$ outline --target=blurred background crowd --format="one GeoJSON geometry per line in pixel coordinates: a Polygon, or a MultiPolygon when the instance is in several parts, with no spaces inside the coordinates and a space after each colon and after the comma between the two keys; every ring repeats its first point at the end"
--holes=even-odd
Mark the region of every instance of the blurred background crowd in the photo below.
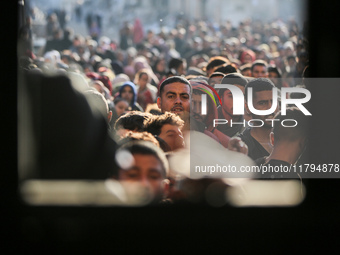
{"type": "MultiPolygon", "coordinates": [[[[151,173],[151,181],[162,180],[154,186],[157,191],[158,185],[168,185],[169,194],[166,198],[172,201],[196,200],[191,198],[190,187],[202,198],[206,189],[213,186],[212,196],[216,197],[221,188],[232,184],[216,179],[202,179],[199,184],[183,173],[180,181],[177,174],[170,176],[167,164],[159,154],[169,153],[185,146],[183,136],[187,119],[171,114],[166,121],[161,119],[167,109],[159,109],[156,98],[160,96],[160,84],[171,77],[181,77],[190,82],[190,88],[198,85],[194,81],[214,87],[231,73],[247,83],[256,78],[267,78],[276,88],[302,86],[304,77],[308,77],[308,51],[307,28],[299,17],[290,17],[287,13],[298,13],[295,4],[291,2],[285,4],[281,1],[245,1],[234,3],[229,6],[229,17],[223,1],[200,1],[194,5],[189,1],[181,1],[177,4],[173,1],[82,1],[52,1],[50,5],[37,1],[25,1],[19,29],[18,46],[18,56],[19,70],[28,75],[28,93],[35,93],[32,84],[37,84],[50,83],[49,88],[31,97],[36,100],[45,93],[47,98],[39,102],[51,112],[40,113],[41,119],[49,115],[53,116],[54,121],[45,126],[50,133],[39,134],[42,154],[41,168],[45,172],[39,177],[48,178],[94,178],[105,179],[105,174],[120,180],[136,178],[133,172],[126,176],[116,172],[105,171],[111,167],[121,169],[136,154],[144,154],[140,150],[149,151],[146,145],[126,145],[121,141],[142,140],[152,142],[163,151],[149,152],[162,162],[161,173],[151,173]],[[94,169],[102,167],[103,173],[88,173],[83,169],[78,172],[75,166],[59,161],[53,166],[51,159],[55,152],[50,144],[52,136],[60,144],[60,148],[68,147],[66,138],[64,146],[57,133],[53,133],[54,123],[58,125],[66,119],[71,121],[73,111],[79,108],[67,104],[67,98],[52,99],[57,95],[70,95],[69,100],[81,107],[81,99],[66,90],[60,91],[57,83],[70,84],[72,88],[81,93],[90,101],[93,95],[99,94],[105,103],[104,110],[99,110],[104,114],[109,135],[105,139],[99,134],[107,132],[101,125],[93,126],[93,119],[78,123],[79,127],[70,128],[71,124],[63,123],[72,136],[77,137],[85,144],[81,134],[88,138],[88,144],[96,153],[91,155],[98,158],[85,167],[84,158],[79,166],[94,169]],[[161,136],[163,126],[167,124],[175,127],[173,140],[161,136]],[[116,158],[116,162],[107,159],[109,154],[122,155],[123,161],[116,158]],[[49,80],[50,75],[66,76],[68,80],[49,80]],[[255,73],[254,68],[258,63],[266,69],[262,72],[255,73]],[[125,147],[132,154],[129,156],[119,153],[125,147]],[[30,74],[39,75],[46,75],[47,78],[32,78],[30,74]],[[94,129],[96,134],[90,140],[88,132],[94,129]],[[133,115],[133,125],[129,128],[129,117],[133,115]],[[134,131],[139,135],[129,132],[121,133],[119,129],[134,131]],[[263,10],[251,16],[251,10],[263,10]],[[67,171],[67,167],[71,167],[74,175],[67,171]],[[245,12],[244,16],[236,14],[245,12]],[[169,182],[164,184],[165,177],[169,182]],[[58,109],[62,101],[63,106],[58,109]]],[[[207,133],[227,149],[231,138],[239,134],[218,133],[208,127],[204,127],[202,133],[207,133]]],[[[243,142],[238,139],[234,148],[239,153],[248,155],[248,151],[242,151],[243,142]]],[[[79,154],[79,148],[67,148],[71,162],[77,162],[71,153],[79,154]]],[[[219,205],[218,198],[209,203],[219,205]]],[[[82,148],[83,156],[87,155],[86,148],[82,148]]],[[[271,152],[267,147],[267,153],[263,156],[268,156],[271,152]]],[[[134,158],[134,163],[138,163],[139,158],[134,158]]],[[[76,138],[71,144],[77,144],[76,138]]],[[[40,109],[33,105],[32,109],[40,109]]],[[[182,159],[176,159],[177,164],[182,159]]]]}

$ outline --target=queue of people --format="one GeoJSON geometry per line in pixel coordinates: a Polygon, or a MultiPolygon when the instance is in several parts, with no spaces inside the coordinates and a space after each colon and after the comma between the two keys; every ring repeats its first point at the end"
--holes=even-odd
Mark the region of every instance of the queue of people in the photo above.
{"type": "MultiPolygon", "coordinates": [[[[36,134],[36,165],[40,172],[36,177],[51,179],[97,179],[118,181],[127,189],[134,185],[149,198],[146,203],[157,204],[198,203],[211,204],[205,194],[206,190],[216,187],[216,196],[220,196],[232,183],[228,174],[211,177],[203,176],[192,178],[192,165],[196,163],[189,160],[191,148],[205,142],[205,150],[199,151],[198,159],[208,157],[212,160],[221,153],[226,156],[220,161],[226,164],[259,164],[288,165],[297,164],[306,150],[306,118],[297,107],[288,108],[285,118],[298,119],[299,126],[287,129],[270,120],[283,118],[280,109],[280,98],[276,103],[272,92],[286,87],[305,86],[302,79],[308,77],[308,42],[295,22],[266,22],[246,20],[233,28],[230,22],[222,23],[217,30],[207,21],[192,22],[181,18],[170,32],[162,31],[156,35],[152,30],[127,47],[121,48],[116,38],[73,35],[71,29],[55,28],[40,55],[35,55],[27,42],[29,38],[25,35],[19,38],[19,69],[24,81],[26,103],[31,108],[32,134],[36,134]],[[234,94],[229,88],[220,88],[218,84],[236,86],[245,98],[244,115],[234,113],[234,94]],[[262,111],[273,109],[271,113],[263,116],[254,114],[250,106],[262,111]],[[248,124],[255,119],[263,125],[248,124]],[[199,142],[191,138],[204,136],[199,142]],[[70,42],[59,46],[67,38],[70,42]],[[251,103],[248,94],[252,88],[251,103]],[[184,155],[188,156],[182,160],[177,158],[184,155]],[[217,147],[220,152],[213,155],[217,147]]],[[[270,175],[265,178],[300,178],[300,176],[270,175]]],[[[125,37],[133,37],[133,33],[121,38],[129,42],[125,37]]],[[[261,178],[256,174],[246,178],[261,178]]],[[[143,26],[138,19],[138,27],[143,26]]]]}

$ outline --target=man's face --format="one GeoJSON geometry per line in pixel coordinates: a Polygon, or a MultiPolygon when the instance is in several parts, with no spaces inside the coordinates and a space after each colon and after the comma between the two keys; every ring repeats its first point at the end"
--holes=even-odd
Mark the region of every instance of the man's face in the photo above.
{"type": "Polygon", "coordinates": [[[146,188],[150,192],[157,198],[161,198],[164,192],[163,186],[163,182],[165,178],[164,170],[163,169],[160,160],[153,155],[149,155],[133,154],[134,161],[132,165],[126,169],[120,169],[118,178],[121,182],[129,184],[135,184],[140,185],[141,188],[146,188]]]}
{"type": "Polygon", "coordinates": [[[266,77],[264,78],[268,77],[267,67],[262,65],[256,65],[254,67],[253,66],[252,77],[257,78],[266,77]]]}
{"type": "Polygon", "coordinates": [[[157,100],[157,104],[163,113],[167,111],[177,114],[182,120],[186,120],[189,118],[191,97],[190,96],[190,89],[189,85],[178,82],[174,82],[165,86],[160,97],[157,100]]]}
{"type": "Polygon", "coordinates": [[[161,137],[170,147],[172,152],[173,151],[177,149],[185,147],[184,146],[184,140],[183,135],[181,131],[178,126],[169,124],[164,124],[161,129],[161,133],[159,135],[160,139],[161,137]]]}
{"type": "MultiPolygon", "coordinates": [[[[260,110],[267,110],[271,108],[273,103],[272,90],[265,90],[267,91],[263,91],[255,92],[253,98],[253,105],[255,109],[260,110]]],[[[252,118],[255,119],[261,119],[264,123],[264,127],[272,128],[271,127],[273,122],[269,121],[265,121],[265,119],[273,119],[278,110],[278,106],[273,113],[269,115],[258,115],[252,114],[252,118]]],[[[253,125],[258,125],[257,123],[253,125]]]]}
{"type": "Polygon", "coordinates": [[[122,91],[121,93],[121,97],[127,101],[131,104],[133,100],[134,94],[132,88],[129,86],[125,86],[122,91]]]}
{"type": "MultiPolygon", "coordinates": [[[[228,88],[227,90],[225,90],[222,96],[222,108],[224,112],[225,112],[232,117],[234,116],[233,111],[233,97],[231,92],[228,88]]],[[[234,84],[234,86],[235,86],[242,90],[243,94],[244,94],[245,87],[240,85],[234,84]]]]}

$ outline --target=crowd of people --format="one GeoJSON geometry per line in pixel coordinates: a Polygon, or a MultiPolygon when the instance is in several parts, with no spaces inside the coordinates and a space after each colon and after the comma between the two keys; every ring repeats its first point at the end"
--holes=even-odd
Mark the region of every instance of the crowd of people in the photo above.
{"type": "MultiPolygon", "coordinates": [[[[308,42],[304,30],[292,20],[285,22],[278,20],[267,22],[248,19],[234,27],[230,21],[225,21],[217,27],[212,22],[200,20],[190,21],[183,16],[179,16],[175,27],[169,31],[162,29],[158,34],[151,30],[145,31],[139,18],[133,25],[126,22],[120,32],[120,38],[98,37],[96,32],[84,37],[63,24],[61,25],[52,13],[46,28],[46,45],[35,53],[32,46],[31,25],[29,16],[19,36],[19,68],[26,81],[27,95],[31,100],[33,131],[45,131],[38,135],[40,154],[41,178],[104,179],[120,182],[127,189],[133,185],[140,187],[139,192],[147,190],[148,203],[156,204],[199,203],[213,204],[205,191],[214,189],[214,201],[222,201],[227,188],[234,183],[228,176],[191,178],[190,171],[190,148],[204,144],[206,151],[201,151],[199,157],[209,157],[214,159],[214,149],[219,148],[225,155],[223,161],[226,165],[232,163],[235,152],[242,161],[236,164],[281,165],[293,165],[305,159],[301,156],[306,150],[306,116],[296,107],[289,107],[284,117],[280,110],[280,98],[275,102],[273,94],[274,88],[281,89],[287,87],[306,87],[303,78],[308,78],[308,42]],[[218,84],[233,85],[241,91],[245,98],[244,115],[234,114],[233,93],[229,88],[221,88],[218,84]],[[298,125],[293,128],[285,128],[270,119],[297,119],[298,125]],[[271,113],[263,116],[254,114],[250,107],[263,111],[273,109],[271,113]],[[249,121],[256,119],[261,125],[250,125],[249,121]],[[201,109],[206,101],[206,113],[201,109]],[[248,98],[248,92],[251,87],[252,95],[248,98]],[[232,122],[245,124],[231,125],[232,122]],[[191,137],[199,137],[194,142],[191,137]]],[[[281,173],[266,178],[297,178],[301,176],[286,176],[281,173]]],[[[250,178],[261,178],[255,175],[250,178]]],[[[288,97],[299,96],[292,94],[288,97]]]]}

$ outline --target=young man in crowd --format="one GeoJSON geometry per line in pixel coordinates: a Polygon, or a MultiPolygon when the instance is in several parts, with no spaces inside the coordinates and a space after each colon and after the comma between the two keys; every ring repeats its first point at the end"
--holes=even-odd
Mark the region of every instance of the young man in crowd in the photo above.
{"type": "Polygon", "coordinates": [[[169,182],[167,178],[167,174],[169,170],[168,161],[163,151],[152,143],[148,141],[130,141],[120,146],[115,155],[116,161],[119,169],[111,174],[111,178],[118,180],[123,186],[128,194],[132,193],[133,196],[140,198],[139,202],[147,204],[159,204],[167,195],[169,187],[169,182]]]}
{"type": "Polygon", "coordinates": [[[184,148],[184,142],[183,135],[181,130],[185,122],[178,116],[170,112],[166,112],[162,115],[154,115],[144,121],[144,130],[161,139],[170,147],[170,151],[174,151],[180,148],[184,148]]]}
{"type": "Polygon", "coordinates": [[[171,73],[176,76],[177,75],[179,76],[187,74],[186,73],[186,61],[184,59],[178,58],[172,58],[169,62],[168,67],[171,73]]]}
{"type": "Polygon", "coordinates": [[[268,76],[268,66],[267,62],[266,62],[262,60],[257,60],[253,62],[251,68],[251,76],[255,78],[260,78],[262,77],[267,78],[268,76]]]}
{"type": "Polygon", "coordinates": [[[160,85],[159,90],[159,96],[157,99],[157,104],[163,113],[167,112],[171,112],[179,116],[185,123],[185,130],[190,130],[190,125],[189,121],[190,117],[190,108],[191,96],[192,90],[191,85],[188,80],[182,77],[178,76],[172,76],[163,81],[160,85]]]}
{"type": "Polygon", "coordinates": [[[246,111],[251,114],[253,121],[250,120],[251,124],[238,136],[248,145],[248,156],[255,160],[261,157],[267,156],[272,152],[272,147],[270,141],[269,135],[271,131],[273,121],[271,121],[274,117],[279,108],[277,100],[273,102],[273,90],[275,86],[269,79],[263,78],[258,78],[251,81],[246,85],[245,90],[246,107],[246,111]],[[248,89],[252,87],[252,106],[257,110],[263,111],[273,109],[272,113],[265,115],[258,115],[249,110],[250,104],[248,100],[248,89]]]}
{"type": "Polygon", "coordinates": [[[150,117],[151,114],[138,111],[132,111],[125,114],[118,118],[114,125],[115,134],[117,135],[117,139],[119,139],[119,137],[124,137],[127,132],[130,131],[136,132],[140,132],[144,131],[144,124],[143,124],[146,119],[150,117]]]}

